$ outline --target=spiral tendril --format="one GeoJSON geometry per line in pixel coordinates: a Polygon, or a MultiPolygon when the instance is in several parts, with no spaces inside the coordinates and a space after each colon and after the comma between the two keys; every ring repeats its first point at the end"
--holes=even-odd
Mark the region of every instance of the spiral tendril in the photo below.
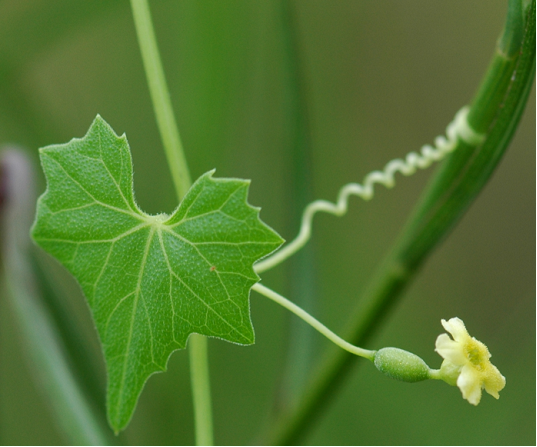
{"type": "Polygon", "coordinates": [[[369,200],[373,197],[375,183],[381,184],[388,188],[392,188],[395,184],[394,173],[399,172],[406,177],[413,174],[419,169],[425,169],[433,163],[441,160],[457,148],[459,140],[471,147],[477,146],[485,139],[485,135],[475,132],[468,123],[467,118],[469,107],[465,105],[456,115],[453,121],[447,126],[446,133],[447,138],[443,136],[436,137],[434,141],[435,146],[425,145],[421,148],[420,153],[414,152],[408,153],[404,159],[395,159],[387,163],[382,171],[373,171],[366,175],[362,185],[357,183],[350,183],[345,185],[340,189],[336,203],[323,200],[317,200],[307,205],[303,213],[300,230],[296,238],[274,254],[256,264],[254,268],[257,273],[265,271],[282,262],[303,247],[311,237],[312,223],[314,215],[318,212],[324,212],[339,216],[346,214],[348,207],[348,200],[350,196],[358,196],[365,200],[369,200]]]}

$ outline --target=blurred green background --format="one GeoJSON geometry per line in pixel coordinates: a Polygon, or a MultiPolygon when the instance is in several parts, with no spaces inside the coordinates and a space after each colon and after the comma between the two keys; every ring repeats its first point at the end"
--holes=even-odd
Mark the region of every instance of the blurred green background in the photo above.
{"type": "MultiPolygon", "coordinates": [[[[314,197],[335,200],[338,188],[431,141],[443,131],[461,105],[469,103],[492,54],[506,11],[506,1],[456,0],[448,2],[428,1],[305,0],[286,2],[275,0],[159,0],[151,3],[158,41],[191,172],[194,178],[215,167],[217,175],[252,179],[250,203],[262,207],[261,218],[289,240],[297,233],[296,212],[314,197]],[[296,172],[297,104],[294,89],[297,73],[308,123],[301,165],[307,167],[296,172]]],[[[438,382],[400,383],[380,375],[370,364],[359,363],[303,442],[308,444],[531,445],[535,443],[535,91],[512,145],[487,187],[448,239],[435,252],[367,348],[395,346],[420,354],[432,367],[439,367],[441,358],[434,352],[434,340],[442,331],[440,318],[462,317],[472,335],[488,344],[495,364],[508,380],[499,402],[486,394],[477,408],[462,399],[459,390],[438,382]]],[[[154,118],[128,1],[4,0],[0,2],[0,144],[12,143],[25,147],[37,162],[37,148],[83,136],[98,112],[120,133],[126,132],[133,152],[136,198],[145,212],[169,212],[177,205],[154,118]]],[[[332,347],[326,340],[268,299],[252,293],[252,318],[256,332],[256,345],[242,348],[219,340],[209,340],[216,442],[220,444],[250,444],[271,422],[274,409],[290,401],[307,374],[332,347]],[[299,340],[289,355],[289,334],[298,334],[299,340]]],[[[392,192],[379,187],[372,203],[352,199],[348,215],[340,219],[322,214],[315,218],[313,243],[307,256],[317,270],[301,289],[302,276],[284,264],[262,275],[266,285],[305,305],[327,326],[339,333],[364,287],[396,237],[433,169],[400,179],[392,192]]],[[[0,297],[0,444],[63,444],[68,442],[55,424],[31,365],[26,360],[17,323],[3,291],[0,297]]],[[[190,444],[194,443],[187,352],[172,355],[167,373],[150,377],[131,424],[116,440],[123,444],[190,444]]],[[[105,375],[103,361],[87,307],[76,283],[51,259],[44,257],[70,319],[85,335],[84,349],[95,359],[94,369],[84,372],[100,389],[94,396],[100,411],[104,412],[105,375]]],[[[45,188],[41,172],[39,193],[45,188]]]]}

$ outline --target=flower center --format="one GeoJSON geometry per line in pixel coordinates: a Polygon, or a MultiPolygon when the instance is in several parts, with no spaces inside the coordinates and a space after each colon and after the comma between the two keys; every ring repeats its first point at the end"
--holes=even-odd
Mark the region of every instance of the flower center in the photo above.
{"type": "Polygon", "coordinates": [[[472,364],[477,370],[482,371],[485,369],[484,360],[486,360],[486,356],[481,346],[474,340],[472,340],[467,342],[465,349],[467,357],[472,364]]]}

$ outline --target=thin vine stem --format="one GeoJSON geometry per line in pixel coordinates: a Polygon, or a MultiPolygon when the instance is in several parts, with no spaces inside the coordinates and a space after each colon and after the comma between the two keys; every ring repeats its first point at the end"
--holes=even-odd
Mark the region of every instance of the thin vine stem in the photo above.
{"type": "Polygon", "coordinates": [[[195,437],[197,445],[206,446],[213,445],[212,405],[211,401],[210,382],[208,363],[208,345],[206,337],[198,334],[192,334],[188,339],[191,380],[193,399],[195,426],[195,437]]]}
{"type": "Polygon", "coordinates": [[[188,191],[192,183],[173,109],[171,103],[170,96],[166,82],[157,44],[149,7],[147,0],[131,0],[132,11],[147,80],[149,88],[157,123],[178,198],[181,199],[188,191]]]}
{"type": "MultiPolygon", "coordinates": [[[[190,188],[192,183],[183,149],[177,124],[175,119],[153,28],[149,6],[147,0],[130,0],[137,34],[155,115],[178,199],[181,200],[190,188]]],[[[196,445],[213,445],[212,405],[210,391],[210,383],[207,338],[193,333],[188,344],[195,425],[196,445]]]]}
{"type": "Polygon", "coordinates": [[[257,282],[251,289],[254,290],[284,307],[292,312],[327,338],[335,344],[350,353],[367,359],[373,361],[376,351],[372,350],[368,350],[352,345],[333,332],[307,312],[284,297],[276,292],[257,282]]]}

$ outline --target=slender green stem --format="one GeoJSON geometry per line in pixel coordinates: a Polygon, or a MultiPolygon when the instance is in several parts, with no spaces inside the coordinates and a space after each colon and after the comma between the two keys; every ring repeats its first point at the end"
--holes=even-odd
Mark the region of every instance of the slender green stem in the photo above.
{"type": "Polygon", "coordinates": [[[304,310],[276,292],[258,283],[252,287],[252,289],[274,301],[292,312],[303,320],[339,347],[350,353],[367,359],[373,361],[376,351],[368,350],[352,345],[337,335],[304,310]]]}
{"type": "MultiPolygon", "coordinates": [[[[344,337],[355,344],[362,345],[368,340],[414,277],[428,256],[448,234],[486,184],[508,146],[524,109],[535,75],[535,0],[527,10],[527,19],[508,20],[505,28],[520,27],[524,28],[523,37],[516,52],[509,43],[509,58],[498,59],[495,55],[473,102],[468,118],[469,124],[478,132],[486,132],[486,140],[482,144],[471,145],[461,142],[462,147],[458,149],[445,161],[427,189],[396,244],[361,299],[359,306],[350,318],[350,328],[344,337]]],[[[345,352],[337,351],[322,364],[311,382],[300,404],[291,411],[282,415],[278,423],[274,425],[271,438],[263,443],[286,445],[297,443],[306,430],[311,427],[322,408],[326,408],[327,399],[333,395],[354,362],[354,357],[345,352]]],[[[508,36],[519,33],[507,31],[508,36]]]]}
{"type": "Polygon", "coordinates": [[[429,379],[436,380],[444,380],[444,379],[441,375],[441,370],[439,369],[429,369],[429,379]]]}
{"type": "MultiPolygon", "coordinates": [[[[147,0],[131,0],[131,4],[140,48],[155,114],[177,195],[179,200],[185,195],[191,186],[191,180],[186,160],[184,155],[179,132],[171,104],[169,92],[166,83],[147,0]]],[[[190,337],[188,345],[190,360],[191,381],[195,421],[196,445],[211,445],[213,441],[212,410],[211,405],[209,367],[207,351],[207,341],[205,337],[194,334],[190,337]]]]}
{"type": "Polygon", "coordinates": [[[212,407],[210,389],[210,381],[208,363],[207,338],[197,334],[192,334],[188,339],[192,390],[193,395],[194,413],[196,423],[195,430],[197,445],[213,445],[212,407]]]}
{"type": "Polygon", "coordinates": [[[158,49],[147,0],[131,0],[131,3],[137,35],[155,114],[177,194],[180,199],[184,196],[191,186],[191,180],[171,102],[158,49]]]}

